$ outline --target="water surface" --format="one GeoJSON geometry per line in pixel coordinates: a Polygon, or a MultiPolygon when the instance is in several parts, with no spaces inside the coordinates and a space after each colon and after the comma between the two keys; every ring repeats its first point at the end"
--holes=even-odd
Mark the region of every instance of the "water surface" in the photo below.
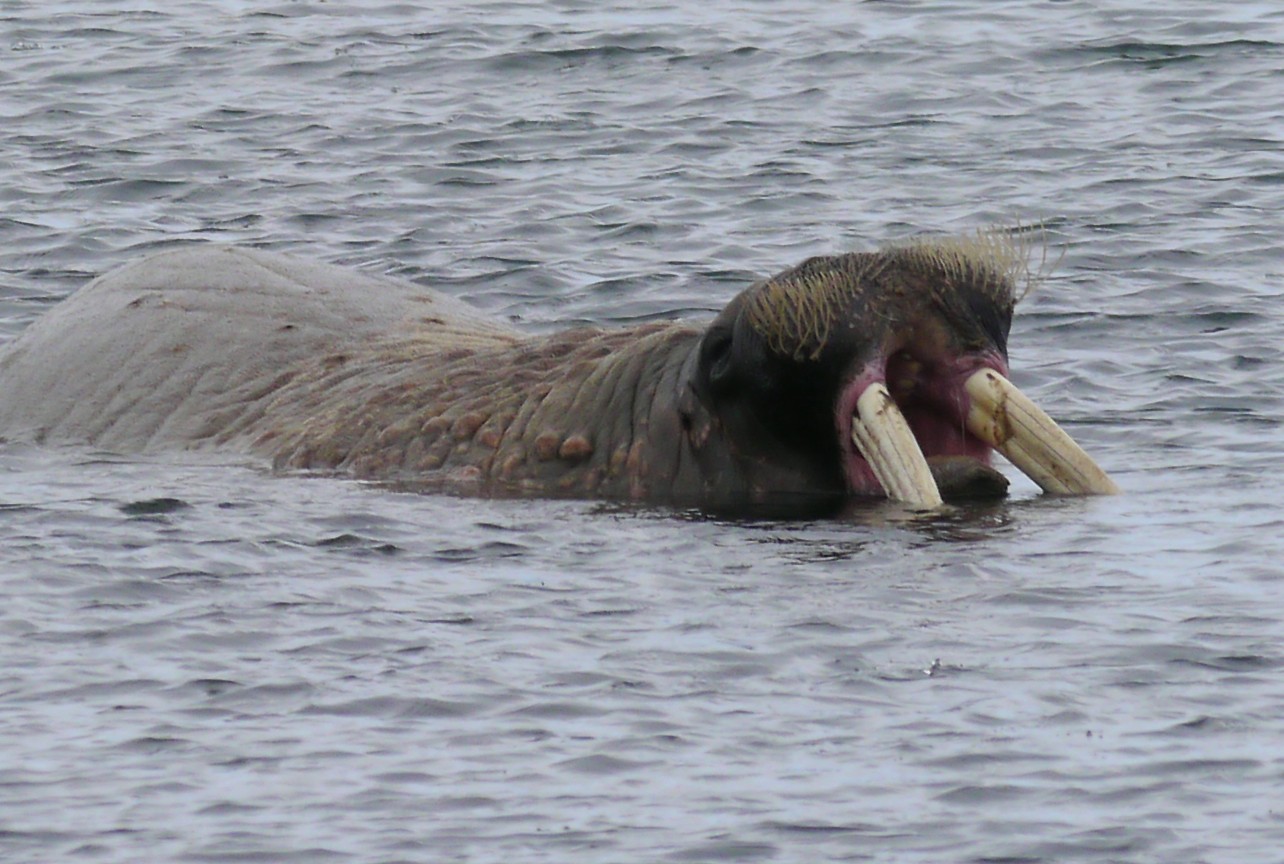
{"type": "Polygon", "coordinates": [[[1284,846],[1284,588],[1280,464],[1284,14],[1268,3],[979,2],[859,3],[669,2],[638,11],[615,3],[194,2],[178,4],[13,1],[0,10],[0,330],[10,336],[96,273],[181,241],[237,241],[432,284],[532,330],[711,314],[749,281],[803,259],[920,234],[1019,222],[1042,224],[1055,268],[1020,308],[1011,341],[1014,375],[1126,488],[1117,499],[1052,500],[1015,474],[1010,500],[918,523],[875,505],[830,522],[723,521],[689,513],[574,502],[473,501],[414,494],[334,479],[272,476],[252,465],[193,464],[9,445],[0,450],[0,859],[108,861],[1271,861],[1284,846]]]}

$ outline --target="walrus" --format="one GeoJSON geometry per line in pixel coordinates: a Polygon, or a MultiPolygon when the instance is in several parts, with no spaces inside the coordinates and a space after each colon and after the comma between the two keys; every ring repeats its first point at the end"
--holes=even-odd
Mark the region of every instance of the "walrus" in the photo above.
{"type": "Polygon", "coordinates": [[[990,464],[995,449],[1049,493],[1077,495],[1118,492],[1106,473],[1008,379],[1007,340],[1027,258],[1011,236],[995,232],[896,244],[871,251],[815,257],[748,286],[705,327],[677,321],[622,328],[576,328],[548,335],[529,335],[441,292],[413,283],[250,248],[204,244],[159,252],[98,277],[37,320],[0,352],[0,439],[87,445],[121,453],[217,449],[268,461],[275,469],[331,472],[461,495],[602,498],[721,510],[757,506],[815,512],[861,497],[887,496],[914,508],[938,508],[948,498],[1005,494],[1008,480],[990,464]]]}

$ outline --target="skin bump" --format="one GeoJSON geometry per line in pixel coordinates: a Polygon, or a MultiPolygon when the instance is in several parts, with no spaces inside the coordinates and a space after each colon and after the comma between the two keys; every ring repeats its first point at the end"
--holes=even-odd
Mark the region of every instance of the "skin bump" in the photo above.
{"type": "Polygon", "coordinates": [[[533,444],[533,449],[536,459],[542,462],[550,461],[557,455],[561,442],[561,437],[555,432],[544,432],[536,437],[533,444]]]}
{"type": "Polygon", "coordinates": [[[586,459],[593,454],[593,446],[585,435],[572,435],[564,440],[558,450],[558,457],[562,460],[575,463],[586,459]]]}

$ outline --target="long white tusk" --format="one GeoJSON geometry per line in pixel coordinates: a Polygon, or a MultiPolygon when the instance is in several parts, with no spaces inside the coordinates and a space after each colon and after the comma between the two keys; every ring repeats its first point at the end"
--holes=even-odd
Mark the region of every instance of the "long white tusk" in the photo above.
{"type": "Polygon", "coordinates": [[[890,498],[915,506],[930,508],[941,506],[943,502],[926,460],[907,422],[883,383],[873,383],[866,388],[857,401],[856,412],[852,419],[852,440],[869,464],[890,498]]]}
{"type": "Polygon", "coordinates": [[[964,385],[971,399],[967,420],[969,431],[996,449],[1047,492],[1065,494],[1117,494],[1120,490],[1107,474],[1041,409],[1005,377],[990,369],[982,369],[968,378],[964,385]]]}

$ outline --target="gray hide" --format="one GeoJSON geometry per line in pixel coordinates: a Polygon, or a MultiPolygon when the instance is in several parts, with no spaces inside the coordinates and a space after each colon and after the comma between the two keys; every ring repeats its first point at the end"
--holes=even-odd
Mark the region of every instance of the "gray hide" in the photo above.
{"type": "Polygon", "coordinates": [[[163,252],[105,274],[39,319],[0,353],[0,436],[9,440],[91,443],[106,449],[133,452],[166,446],[198,446],[257,394],[268,392],[286,367],[330,353],[379,342],[431,339],[441,344],[474,347],[508,344],[518,338],[516,331],[453,298],[407,281],[359,274],[343,268],[250,249],[206,245],[163,252]]]}

